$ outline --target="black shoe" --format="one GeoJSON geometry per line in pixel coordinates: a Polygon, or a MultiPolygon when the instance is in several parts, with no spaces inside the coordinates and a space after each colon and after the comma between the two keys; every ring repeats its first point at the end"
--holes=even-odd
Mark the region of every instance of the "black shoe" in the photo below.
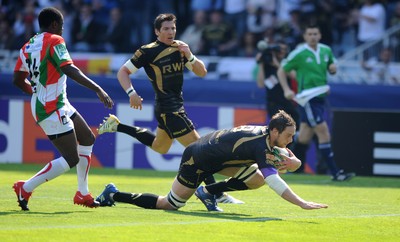
{"type": "Polygon", "coordinates": [[[344,173],[343,169],[342,171],[341,169],[332,179],[332,181],[348,181],[352,179],[356,174],[354,173],[344,173]]]}

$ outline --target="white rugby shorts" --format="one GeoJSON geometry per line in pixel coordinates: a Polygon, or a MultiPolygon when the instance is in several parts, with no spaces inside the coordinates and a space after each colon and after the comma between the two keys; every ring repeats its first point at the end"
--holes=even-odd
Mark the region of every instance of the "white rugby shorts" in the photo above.
{"type": "Polygon", "coordinates": [[[49,117],[43,120],[38,123],[45,133],[47,135],[55,135],[64,133],[74,129],[74,124],[72,120],[71,121],[71,117],[76,111],[76,109],[68,102],[66,102],[64,106],[51,114],[49,117]]]}

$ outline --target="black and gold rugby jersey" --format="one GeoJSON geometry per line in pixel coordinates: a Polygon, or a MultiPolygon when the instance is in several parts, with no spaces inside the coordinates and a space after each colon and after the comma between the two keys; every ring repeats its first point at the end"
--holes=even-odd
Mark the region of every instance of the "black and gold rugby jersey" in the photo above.
{"type": "Polygon", "coordinates": [[[162,113],[176,112],[183,107],[182,87],[183,85],[183,73],[187,60],[179,51],[177,47],[179,41],[175,41],[171,46],[165,44],[157,40],[157,41],[144,45],[138,49],[130,60],[137,69],[143,67],[150,80],[155,92],[155,102],[156,110],[162,113]]]}
{"type": "Polygon", "coordinates": [[[184,153],[185,158],[189,158],[189,162],[193,162],[200,170],[211,172],[215,172],[227,167],[233,166],[250,165],[256,163],[260,169],[266,168],[271,169],[273,173],[277,171],[272,164],[267,161],[266,154],[273,154],[267,140],[269,136],[269,131],[267,126],[260,126],[246,125],[244,126],[240,126],[230,129],[219,130],[202,137],[197,141],[188,146],[184,153]],[[187,149],[189,153],[185,153],[187,149]]]}

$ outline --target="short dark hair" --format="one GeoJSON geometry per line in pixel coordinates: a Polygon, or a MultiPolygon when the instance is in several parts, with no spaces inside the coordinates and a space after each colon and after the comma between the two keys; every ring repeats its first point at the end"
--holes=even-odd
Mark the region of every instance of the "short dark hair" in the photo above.
{"type": "Polygon", "coordinates": [[[164,14],[159,14],[156,18],[154,22],[154,28],[158,30],[160,30],[163,22],[168,21],[172,21],[176,24],[177,19],[175,15],[171,13],[162,13],[164,14]]]}
{"type": "Polygon", "coordinates": [[[57,9],[53,7],[49,7],[42,9],[39,14],[38,19],[40,28],[47,28],[55,21],[60,24],[62,24],[63,20],[63,16],[61,12],[57,9]]]}
{"type": "Polygon", "coordinates": [[[286,127],[292,126],[296,127],[296,123],[292,117],[287,113],[283,110],[279,110],[276,114],[273,115],[270,121],[268,126],[269,128],[269,130],[276,128],[280,134],[281,133],[285,130],[286,127]]]}
{"type": "Polygon", "coordinates": [[[319,30],[320,32],[320,28],[318,24],[314,22],[310,22],[303,26],[303,35],[307,30],[308,29],[315,28],[319,30]]]}

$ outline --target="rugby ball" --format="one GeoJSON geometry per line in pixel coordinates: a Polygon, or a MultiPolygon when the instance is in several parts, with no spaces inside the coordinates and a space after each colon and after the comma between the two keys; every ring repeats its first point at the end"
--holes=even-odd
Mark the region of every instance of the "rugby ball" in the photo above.
{"type": "Polygon", "coordinates": [[[285,173],[288,171],[285,169],[279,169],[279,162],[283,161],[285,159],[281,156],[283,155],[287,156],[291,156],[286,148],[282,148],[277,146],[274,146],[272,150],[273,153],[276,158],[277,159],[275,163],[277,168],[280,173],[285,173]]]}

